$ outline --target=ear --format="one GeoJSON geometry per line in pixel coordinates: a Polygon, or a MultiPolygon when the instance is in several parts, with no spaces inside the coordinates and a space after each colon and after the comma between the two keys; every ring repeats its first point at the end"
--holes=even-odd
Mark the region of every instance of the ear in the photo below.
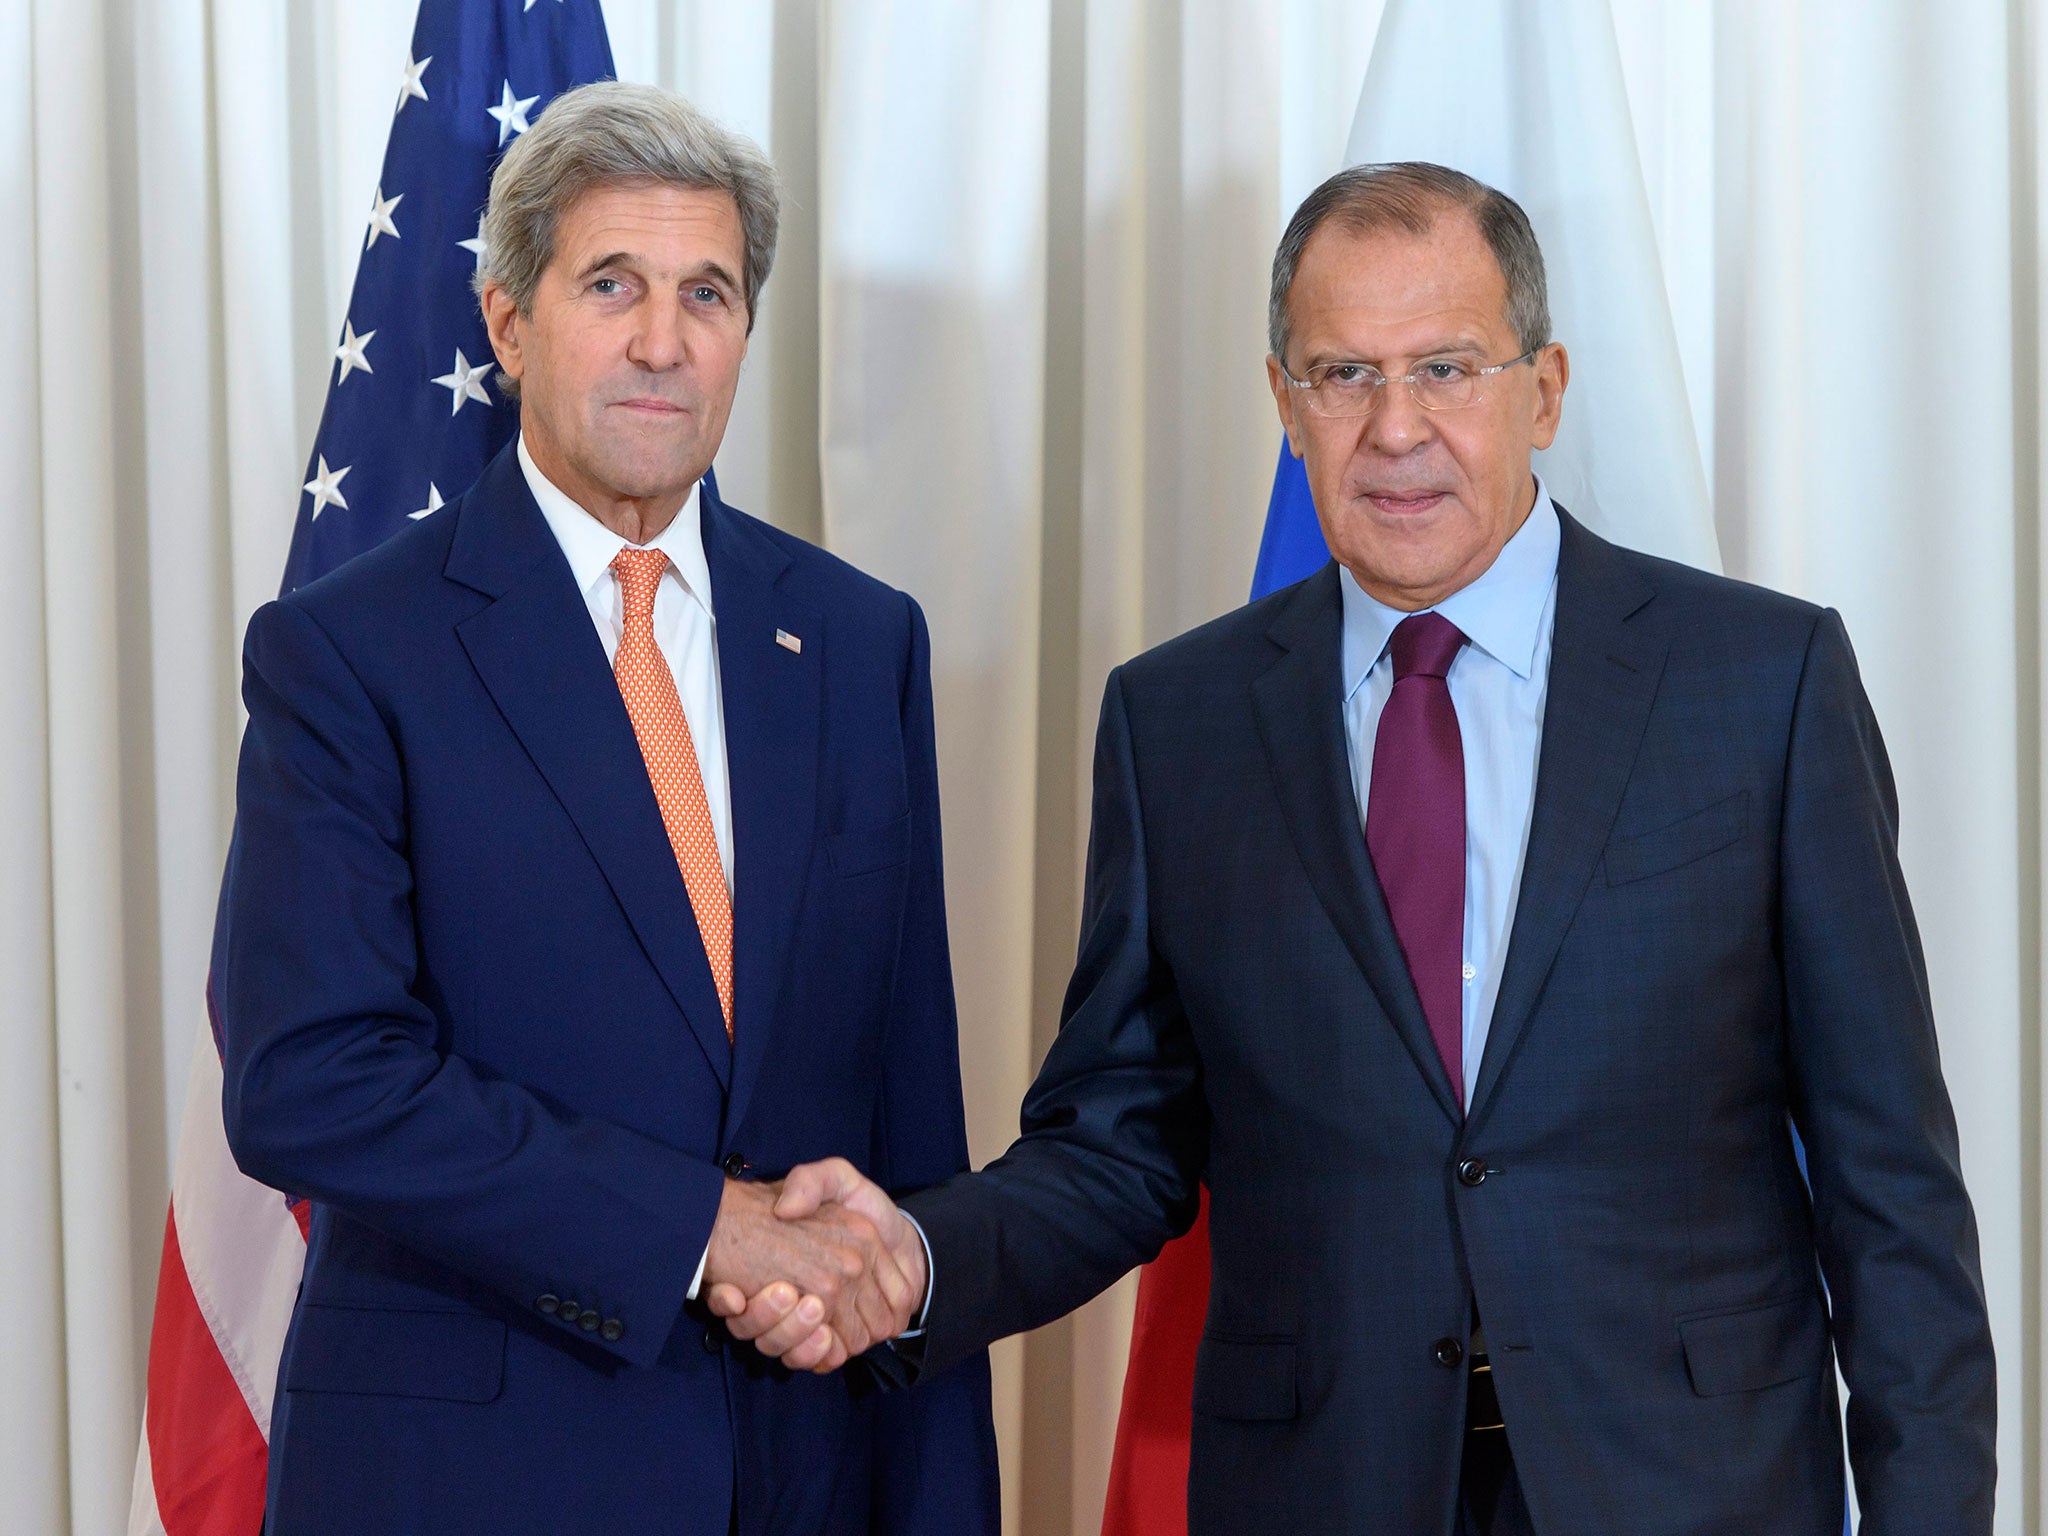
{"type": "Polygon", "coordinates": [[[1532,430],[1532,447],[1546,450],[1555,439],[1561,420],[1563,398],[1568,386],[1570,372],[1568,354],[1561,344],[1551,343],[1534,360],[1536,391],[1536,407],[1532,430]]]}
{"type": "Polygon", "coordinates": [[[1298,459],[1304,457],[1304,446],[1299,429],[1296,396],[1298,392],[1289,384],[1278,360],[1270,354],[1266,360],[1268,378],[1291,453],[1298,459]]]}
{"type": "Polygon", "coordinates": [[[509,293],[494,280],[487,280],[481,295],[481,305],[490,341],[501,371],[507,377],[517,380],[523,377],[523,354],[519,329],[521,317],[509,293]]]}

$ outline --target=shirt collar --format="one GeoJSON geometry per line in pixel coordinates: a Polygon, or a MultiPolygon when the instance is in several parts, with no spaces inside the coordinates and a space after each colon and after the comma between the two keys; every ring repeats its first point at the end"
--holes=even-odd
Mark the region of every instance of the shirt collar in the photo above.
{"type": "MultiPolygon", "coordinates": [[[[1560,522],[1539,475],[1532,511],[1484,573],[1433,607],[1465,634],[1469,641],[1527,681],[1533,669],[1544,614],[1556,573],[1561,540],[1560,522]]],[[[1379,602],[1364,591],[1348,569],[1341,567],[1343,695],[1348,701],[1383,655],[1396,625],[1410,614],[1379,602]]]]}
{"type": "MultiPolygon", "coordinates": [[[[611,560],[629,543],[590,514],[544,476],[532,458],[521,433],[516,452],[529,489],[569,563],[579,591],[588,595],[598,582],[610,575],[611,560]]],[[[669,570],[709,616],[713,613],[708,563],[703,544],[699,487],[693,486],[684,505],[664,530],[642,547],[660,549],[669,559],[669,570]]]]}

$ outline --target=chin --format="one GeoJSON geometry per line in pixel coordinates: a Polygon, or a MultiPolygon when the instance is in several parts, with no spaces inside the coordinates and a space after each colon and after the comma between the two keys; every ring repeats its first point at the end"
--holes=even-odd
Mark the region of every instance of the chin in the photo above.
{"type": "Polygon", "coordinates": [[[687,490],[702,473],[691,469],[691,461],[683,455],[667,456],[653,462],[643,455],[621,454],[601,458],[605,480],[618,495],[640,500],[657,499],[687,490]]]}
{"type": "Polygon", "coordinates": [[[1336,558],[1368,587],[1404,594],[1426,593],[1453,583],[1461,567],[1461,560],[1443,552],[1388,547],[1383,543],[1367,546],[1353,545],[1345,549],[1332,551],[1336,558]]]}

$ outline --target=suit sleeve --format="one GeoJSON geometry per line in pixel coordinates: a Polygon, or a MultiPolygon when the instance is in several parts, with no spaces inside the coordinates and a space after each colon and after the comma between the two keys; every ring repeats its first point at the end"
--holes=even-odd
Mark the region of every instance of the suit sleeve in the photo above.
{"type": "MultiPolygon", "coordinates": [[[[907,899],[896,967],[872,1174],[898,1199],[964,1172],[969,1159],[960,1071],[957,1021],[945,915],[938,776],[927,626],[918,605],[906,597],[908,641],[900,702],[912,827],[907,899]]],[[[889,1391],[877,1398],[871,1528],[913,1536],[998,1536],[1001,1506],[988,1358],[977,1349],[924,1381],[917,1392],[889,1391]]],[[[885,1346],[873,1353],[880,1376],[901,1382],[900,1363],[885,1346]]]]}
{"type": "Polygon", "coordinates": [[[1955,1117],[1942,1079],[1924,961],[1897,854],[1898,810],[1890,766],[1839,616],[1829,610],[1811,635],[1791,729],[1781,847],[1782,934],[1795,1121],[1807,1151],[1820,1260],[1829,1292],[1840,1364],[1848,1386],[1847,1439],[1866,1536],[1927,1532],[1990,1532],[1994,1477],[1995,1373],[1973,1212],[1962,1178],[1955,1117]]]}
{"type": "Polygon", "coordinates": [[[239,766],[236,821],[215,937],[214,971],[224,1028],[225,1128],[238,1165],[260,1183],[324,1202],[528,1308],[544,1293],[572,1297],[624,1325],[618,1340],[578,1329],[579,1336],[640,1365],[653,1362],[678,1318],[717,1211],[724,1178],[717,1168],[613,1123],[573,1114],[444,1050],[435,1016],[419,996],[401,755],[391,731],[342,655],[312,615],[288,602],[267,604],[252,620],[245,647],[245,699],[250,713],[239,766]]]}
{"type": "Polygon", "coordinates": [[[905,1202],[931,1239],[935,1272],[924,1350],[927,1368],[939,1369],[998,1338],[1039,1326],[1079,1307],[1189,1228],[1199,1208],[1199,1177],[1206,1161],[1208,1118],[1195,1044],[1169,969],[1152,945],[1144,819],[1121,669],[1109,679],[1097,737],[1093,805],[1078,962],[1063,1005],[1062,1027],[1023,1105],[1021,1136],[996,1163],[905,1202]]]}

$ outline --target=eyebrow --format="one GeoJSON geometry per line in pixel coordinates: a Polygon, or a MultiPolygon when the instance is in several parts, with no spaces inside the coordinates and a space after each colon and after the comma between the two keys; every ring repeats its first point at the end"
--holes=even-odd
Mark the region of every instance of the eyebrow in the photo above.
{"type": "MultiPolygon", "coordinates": [[[[1456,337],[1441,339],[1412,353],[1411,360],[1417,362],[1433,358],[1462,354],[1475,357],[1484,357],[1487,349],[1476,338],[1456,337]]],[[[1312,368],[1335,362],[1361,363],[1366,361],[1377,368],[1376,363],[1352,353],[1320,352],[1311,355],[1305,366],[1312,368]]]]}
{"type": "Polygon", "coordinates": [[[580,280],[606,268],[616,266],[636,266],[639,260],[630,253],[622,251],[613,251],[589,262],[575,275],[580,280]]]}

